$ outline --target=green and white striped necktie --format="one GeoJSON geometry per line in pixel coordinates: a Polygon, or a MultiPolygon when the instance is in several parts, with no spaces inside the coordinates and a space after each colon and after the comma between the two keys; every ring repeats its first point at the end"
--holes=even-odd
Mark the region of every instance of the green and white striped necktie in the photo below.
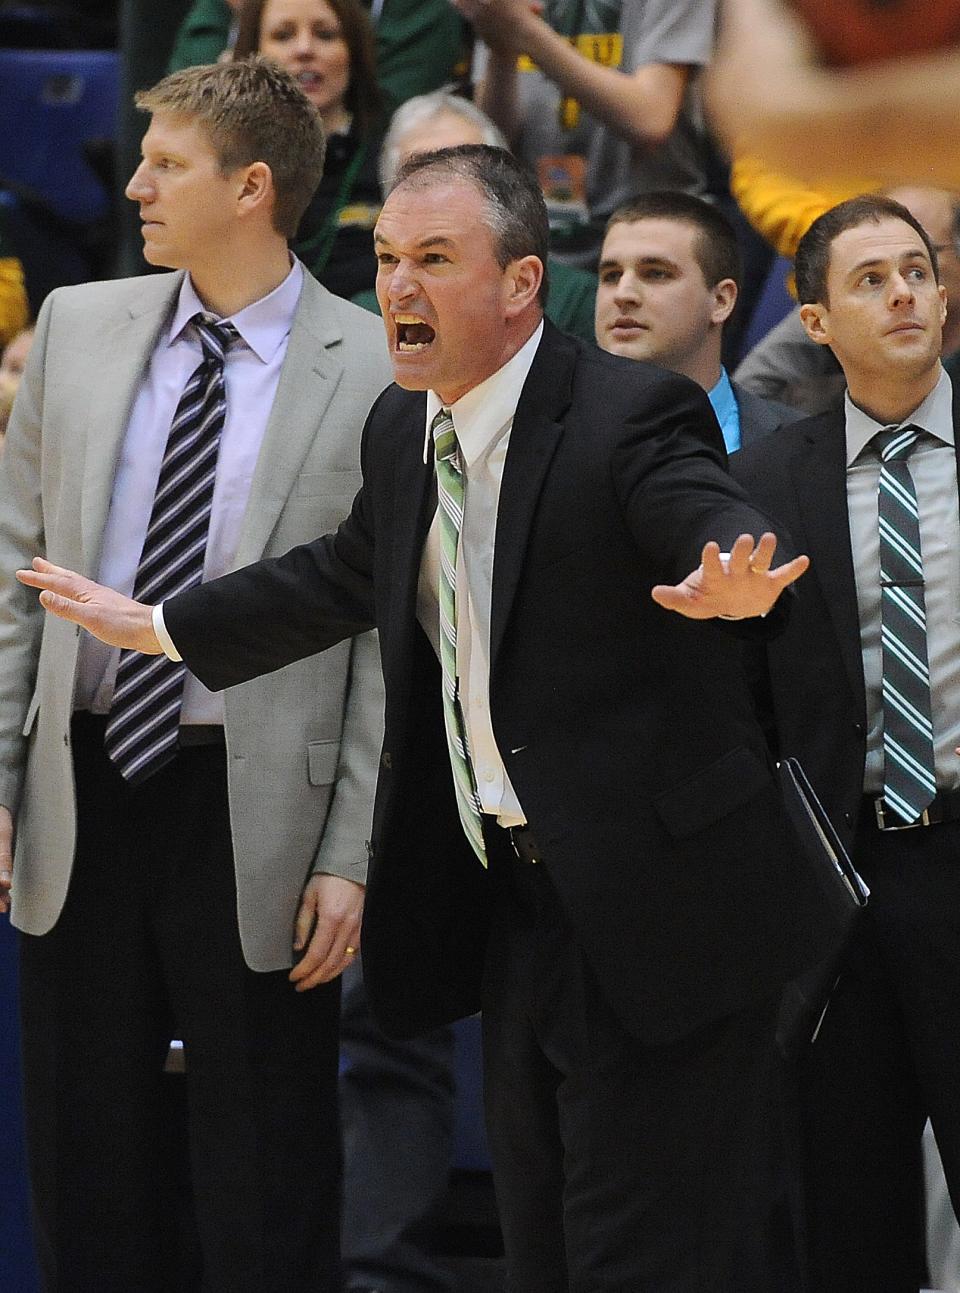
{"type": "Polygon", "coordinates": [[[434,439],[437,478],[440,549],[439,604],[439,632],[444,719],[460,819],[468,839],[482,864],[488,865],[482,831],[482,815],[459,697],[459,683],[457,673],[457,560],[463,516],[464,486],[453,419],[448,409],[441,409],[433,420],[431,428],[434,439]]]}

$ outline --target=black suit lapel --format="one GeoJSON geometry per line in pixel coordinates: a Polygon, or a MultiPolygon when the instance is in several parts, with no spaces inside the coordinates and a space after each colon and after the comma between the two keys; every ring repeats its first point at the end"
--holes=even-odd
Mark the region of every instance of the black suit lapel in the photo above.
{"type": "Polygon", "coordinates": [[[490,659],[493,667],[513,602],[525,559],[527,540],[547,471],[563,432],[562,416],[569,404],[572,376],[577,354],[576,345],[545,322],[545,332],[522,392],[513,423],[500,492],[495,544],[492,593],[490,659]]]}
{"type": "Polygon", "coordinates": [[[792,459],[791,472],[802,522],[804,547],[811,559],[811,573],[821,586],[854,696],[863,698],[865,694],[854,566],[850,538],[846,485],[846,449],[844,412],[838,409],[822,416],[803,438],[792,459]]]}
{"type": "Polygon", "coordinates": [[[413,628],[416,616],[417,588],[424,544],[436,507],[436,489],[432,445],[424,463],[423,456],[426,410],[426,395],[412,401],[409,415],[405,417],[404,450],[397,458],[395,465],[391,605],[391,624],[413,628]]]}

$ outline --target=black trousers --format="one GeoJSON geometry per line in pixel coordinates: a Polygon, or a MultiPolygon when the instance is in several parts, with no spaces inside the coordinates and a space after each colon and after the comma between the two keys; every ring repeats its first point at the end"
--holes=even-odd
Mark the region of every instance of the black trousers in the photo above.
{"type": "Polygon", "coordinates": [[[955,1212],[960,1210],[960,822],[881,834],[865,813],[856,838],[854,857],[872,895],[816,1041],[799,1070],[811,1293],[915,1293],[924,1282],[921,1135],[928,1115],[935,1131],[955,1212]]]}
{"type": "Polygon", "coordinates": [[[783,1185],[780,1158],[779,1078],[773,1050],[774,1001],[715,1023],[669,1046],[649,1047],[625,1030],[608,1006],[573,936],[549,878],[549,861],[533,865],[504,856],[491,856],[498,892],[484,991],[485,1096],[489,1139],[507,1259],[509,1293],[779,1293],[797,1288],[795,1270],[782,1266],[769,1238],[770,1213],[783,1185]]]}
{"type": "Polygon", "coordinates": [[[46,1289],[58,1293],[159,1293],[198,1288],[215,1293],[332,1293],[339,1288],[338,1255],[340,1150],[337,1110],[338,982],[297,995],[283,971],[261,974],[247,968],[240,950],[223,747],[185,747],[173,762],[139,788],[125,785],[102,751],[103,720],[78,715],[73,724],[79,835],[74,869],[63,914],[48,935],[22,938],[21,995],[28,1152],[40,1258],[46,1289]],[[169,1041],[176,1036],[185,1043],[192,1220],[199,1238],[202,1272],[185,1273],[180,1266],[174,1225],[182,1165],[172,1161],[163,1067],[169,1041]]]}
{"type": "Polygon", "coordinates": [[[454,1101],[453,1032],[447,1026],[410,1040],[398,1041],[386,1037],[372,1017],[358,962],[345,971],[341,1019],[341,1049],[346,1061],[340,1085],[344,1151],[344,1201],[342,1248],[346,1290],[375,1288],[383,1293],[453,1293],[453,1282],[438,1258],[438,1225],[449,1182],[453,1144],[454,1101]]]}

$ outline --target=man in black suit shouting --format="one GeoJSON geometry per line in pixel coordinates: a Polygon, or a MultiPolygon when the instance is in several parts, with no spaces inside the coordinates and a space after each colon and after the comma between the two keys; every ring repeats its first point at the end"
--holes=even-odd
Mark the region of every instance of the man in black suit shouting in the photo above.
{"type": "Polygon", "coordinates": [[[960,1006],[960,663],[957,456],[960,405],[939,360],[946,299],[930,239],[908,210],[886,198],[866,197],[843,203],[814,222],[798,248],[796,274],[802,321],[811,340],[831,347],[847,378],[845,402],[737,456],[732,467],[755,500],[782,519],[813,560],[784,635],[761,651],[757,680],[777,749],[800,758],[871,890],[871,899],[817,1038],[799,1070],[812,1293],[915,1293],[922,1280],[921,1130],[930,1115],[956,1210],[960,1199],[960,1006]]]}
{"type": "Polygon", "coordinates": [[[542,320],[547,217],[535,178],[501,149],[470,146],[415,157],[404,166],[377,225],[378,292],[397,380],[370,412],[363,450],[364,485],[339,532],[152,610],[41,561],[22,580],[42,589],[46,608],[147,651],[180,654],[207,684],[218,688],[309,654],[377,622],[388,698],[364,932],[364,969],[373,1006],[387,1030],[406,1034],[483,1008],[490,1141],[513,1293],[744,1290],[744,1271],[760,1264],[757,1234],[767,1205],[773,1005],[782,982],[824,948],[824,916],[795,865],[770,765],[741,672],[738,635],[771,632],[785,612],[779,595],[807,566],[803,556],[771,569],[775,540],[762,517],[725,473],[723,444],[705,395],[693,382],[562,337],[542,320]],[[696,624],[692,619],[753,619],[751,624],[696,624]]]}

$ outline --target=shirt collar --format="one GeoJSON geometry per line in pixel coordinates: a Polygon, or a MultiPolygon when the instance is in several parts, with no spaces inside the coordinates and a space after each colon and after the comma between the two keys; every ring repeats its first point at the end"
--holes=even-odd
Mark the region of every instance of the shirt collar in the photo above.
{"type": "Polygon", "coordinates": [[[726,369],[721,367],[720,378],[707,394],[724,436],[728,451],[739,446],[731,446],[728,436],[731,432],[737,432],[739,427],[739,408],[733,387],[726,369]]]}
{"type": "MultiPolygon", "coordinates": [[[[267,295],[240,310],[229,319],[249,348],[265,363],[271,360],[291,329],[303,285],[303,268],[299,260],[294,257],[290,271],[283,281],[267,295]]],[[[196,313],[206,311],[188,273],[184,276],[168,335],[168,345],[175,343],[196,313]]]]}
{"type": "MultiPolygon", "coordinates": [[[[460,453],[466,467],[470,467],[481,458],[514,415],[524,385],[543,334],[544,327],[542,319],[533,334],[514,356],[498,370],[450,406],[460,453]]],[[[424,463],[428,462],[431,448],[431,423],[444,404],[433,390],[427,390],[426,429],[424,443],[424,463]]]]}
{"type": "MultiPolygon", "coordinates": [[[[953,408],[953,394],[951,380],[946,371],[942,369],[936,385],[918,407],[897,425],[913,424],[919,427],[930,435],[949,445],[954,445],[953,408]]],[[[863,451],[879,430],[892,424],[878,422],[854,403],[847,390],[845,396],[846,464],[849,468],[863,451]]]]}

